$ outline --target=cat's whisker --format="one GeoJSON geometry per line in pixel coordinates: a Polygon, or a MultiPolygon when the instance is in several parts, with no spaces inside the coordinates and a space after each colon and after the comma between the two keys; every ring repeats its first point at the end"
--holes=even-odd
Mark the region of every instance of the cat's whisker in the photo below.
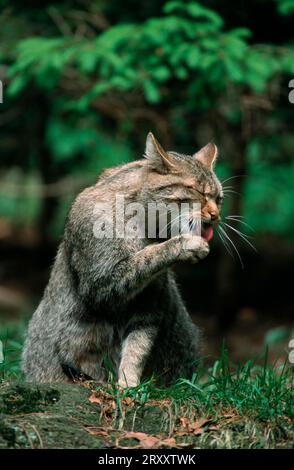
{"type": "MultiPolygon", "coordinates": [[[[231,225],[225,222],[222,223],[227,226],[229,228],[235,231],[241,236],[241,235],[247,239],[253,238],[235,227],[234,227],[231,225]]],[[[237,221],[240,222],[242,221],[237,221]]]]}
{"type": "Polygon", "coordinates": [[[225,222],[223,222],[227,227],[235,231],[239,236],[243,236],[244,237],[249,241],[250,237],[252,239],[253,237],[248,235],[235,227],[234,227],[231,225],[225,222]]]}
{"type": "Polygon", "coordinates": [[[220,225],[219,224],[219,228],[224,236],[229,242],[232,246],[235,251],[236,252],[240,262],[242,269],[244,269],[244,265],[242,259],[238,250],[236,246],[227,233],[224,228],[220,225]]]}
{"type": "Polygon", "coordinates": [[[234,186],[232,185],[230,186],[222,186],[222,189],[223,191],[229,189],[234,189],[234,186]]]}
{"type": "Polygon", "coordinates": [[[217,233],[220,239],[226,250],[229,254],[231,256],[234,258],[233,252],[232,251],[230,247],[219,231],[218,229],[217,232],[217,233]]]}
{"type": "Polygon", "coordinates": [[[231,220],[242,224],[249,228],[252,232],[253,231],[255,230],[246,222],[236,217],[238,216],[226,216],[225,218],[229,220],[231,220]]]}
{"type": "Polygon", "coordinates": [[[184,226],[184,233],[191,233],[191,231],[190,226],[188,220],[184,226]]]}
{"type": "Polygon", "coordinates": [[[179,227],[179,233],[182,234],[189,233],[190,229],[189,221],[188,221],[184,219],[183,221],[182,219],[179,227]]]}
{"type": "Polygon", "coordinates": [[[199,218],[195,219],[195,228],[197,228],[197,233],[201,234],[201,220],[202,219],[199,218]]]}
{"type": "Polygon", "coordinates": [[[170,225],[171,231],[176,222],[179,222],[178,228],[178,232],[181,233],[188,233],[190,230],[189,222],[190,222],[185,215],[181,214],[171,221],[171,227],[170,225]],[[184,223],[185,221],[185,225],[184,223]]]}
{"type": "Polygon", "coordinates": [[[225,190],[223,191],[224,195],[229,194],[229,193],[236,194],[240,195],[240,193],[234,190],[230,189],[229,190],[225,190]]]}
{"type": "Polygon", "coordinates": [[[244,174],[242,175],[238,175],[232,176],[228,178],[224,179],[226,180],[221,181],[222,186],[225,182],[226,182],[232,179],[234,179],[240,177],[245,177],[248,175],[244,174]]]}
{"type": "Polygon", "coordinates": [[[248,237],[242,232],[233,227],[225,222],[223,222],[224,224],[225,225],[239,235],[256,253],[257,251],[257,250],[248,239],[248,237]]]}
{"type": "Polygon", "coordinates": [[[167,230],[173,226],[175,222],[176,223],[182,216],[181,214],[179,215],[173,219],[168,222],[160,231],[159,233],[159,237],[161,236],[163,232],[167,229],[167,230]]]}
{"type": "Polygon", "coordinates": [[[245,217],[241,215],[230,214],[230,217],[241,218],[243,218],[244,220],[245,217]]]}
{"type": "Polygon", "coordinates": [[[191,230],[195,234],[200,236],[201,232],[201,219],[199,218],[195,218],[197,219],[192,219],[191,230]]]}
{"type": "Polygon", "coordinates": [[[187,220],[187,217],[185,215],[181,214],[180,218],[179,233],[188,233],[190,231],[189,218],[187,220]]]}

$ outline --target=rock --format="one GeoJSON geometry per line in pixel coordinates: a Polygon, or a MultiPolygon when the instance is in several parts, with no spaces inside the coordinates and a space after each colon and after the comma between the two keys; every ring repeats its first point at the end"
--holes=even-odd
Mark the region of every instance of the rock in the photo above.
{"type": "Polygon", "coordinates": [[[0,426],[0,448],[96,448],[105,447],[103,440],[98,436],[92,436],[87,430],[87,426],[99,424],[101,407],[91,404],[88,399],[92,391],[81,385],[60,384],[40,385],[19,383],[6,384],[0,384],[0,411],[1,415],[0,426]]]}
{"type": "Polygon", "coordinates": [[[116,394],[111,393],[94,383],[76,384],[30,384],[23,382],[0,383],[0,448],[104,448],[115,447],[125,432],[132,431],[153,434],[169,432],[169,415],[166,409],[153,403],[142,405],[124,399],[120,399],[120,403],[118,407],[116,394]]]}

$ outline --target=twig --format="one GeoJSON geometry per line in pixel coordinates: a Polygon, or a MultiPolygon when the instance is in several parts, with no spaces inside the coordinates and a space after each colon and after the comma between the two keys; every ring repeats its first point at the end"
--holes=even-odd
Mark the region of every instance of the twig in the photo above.
{"type": "Polygon", "coordinates": [[[45,198],[53,198],[64,195],[71,194],[76,191],[90,184],[93,184],[93,179],[91,178],[76,180],[65,178],[55,183],[45,184],[36,184],[32,186],[28,185],[15,184],[7,183],[2,183],[0,188],[0,192],[16,196],[37,196],[45,198]]]}

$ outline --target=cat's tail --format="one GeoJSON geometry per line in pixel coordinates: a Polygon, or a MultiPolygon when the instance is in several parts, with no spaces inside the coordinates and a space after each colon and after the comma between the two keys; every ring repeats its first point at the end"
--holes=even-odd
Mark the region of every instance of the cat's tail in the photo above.
{"type": "Polygon", "coordinates": [[[68,378],[75,382],[78,381],[93,381],[94,379],[90,376],[83,372],[82,370],[75,367],[67,363],[61,363],[61,366],[64,373],[68,378]]]}

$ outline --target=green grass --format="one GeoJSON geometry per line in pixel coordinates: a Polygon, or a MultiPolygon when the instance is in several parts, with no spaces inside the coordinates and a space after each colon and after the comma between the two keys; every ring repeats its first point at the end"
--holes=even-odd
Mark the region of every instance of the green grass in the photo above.
{"type": "Polygon", "coordinates": [[[21,378],[20,362],[20,358],[23,344],[24,334],[26,326],[24,322],[19,323],[10,325],[0,324],[0,339],[2,346],[4,361],[0,363],[0,381],[16,379],[17,378],[21,378]]]}
{"type": "Polygon", "coordinates": [[[141,385],[136,389],[127,389],[125,393],[131,397],[136,395],[142,404],[150,399],[164,400],[169,398],[180,404],[186,403],[187,408],[195,408],[203,413],[215,415],[224,410],[234,408],[239,415],[252,415],[260,419],[273,419],[285,416],[294,417],[293,396],[293,367],[288,366],[286,362],[283,366],[275,367],[268,364],[266,360],[263,366],[255,365],[253,360],[249,360],[245,365],[234,366],[230,361],[225,349],[221,355],[220,359],[215,362],[214,366],[208,369],[201,368],[199,372],[194,374],[192,380],[181,379],[174,385],[168,388],[155,388],[151,381],[141,385]]]}
{"type": "Polygon", "coordinates": [[[288,357],[283,365],[277,366],[268,363],[268,355],[266,350],[263,359],[263,365],[258,365],[253,359],[248,361],[243,365],[235,365],[231,363],[227,351],[223,348],[219,358],[211,368],[200,367],[191,380],[181,379],[174,385],[168,388],[156,388],[152,381],[146,382],[137,387],[119,391],[115,385],[108,393],[113,394],[117,402],[117,407],[120,411],[116,416],[117,420],[116,427],[125,428],[120,418],[125,416],[124,407],[120,404],[131,398],[138,408],[149,407],[153,403],[160,408],[168,408],[169,418],[162,422],[161,430],[187,445],[198,446],[204,448],[208,447],[229,448],[258,448],[293,447],[294,443],[293,429],[294,407],[293,366],[288,363],[288,357]]]}
{"type": "MultiPolygon", "coordinates": [[[[115,403],[111,427],[117,429],[131,428],[126,419],[126,409],[134,407],[139,410],[149,410],[154,408],[164,411],[160,420],[160,426],[156,425],[153,431],[149,429],[149,433],[156,434],[164,432],[187,445],[197,439],[197,445],[201,447],[290,447],[294,445],[293,436],[294,402],[293,397],[293,368],[286,355],[284,365],[269,365],[267,351],[261,361],[249,360],[243,365],[235,365],[231,363],[227,350],[223,347],[219,358],[211,368],[201,366],[190,380],[182,379],[169,388],[158,388],[152,379],[141,383],[138,387],[119,390],[114,382],[107,389],[92,383],[90,387],[98,393],[106,409],[110,400],[115,403]]],[[[0,366],[0,381],[11,382],[15,379],[22,379],[19,364],[23,332],[23,325],[0,331],[0,338],[4,345],[4,361],[0,366]]]]}

